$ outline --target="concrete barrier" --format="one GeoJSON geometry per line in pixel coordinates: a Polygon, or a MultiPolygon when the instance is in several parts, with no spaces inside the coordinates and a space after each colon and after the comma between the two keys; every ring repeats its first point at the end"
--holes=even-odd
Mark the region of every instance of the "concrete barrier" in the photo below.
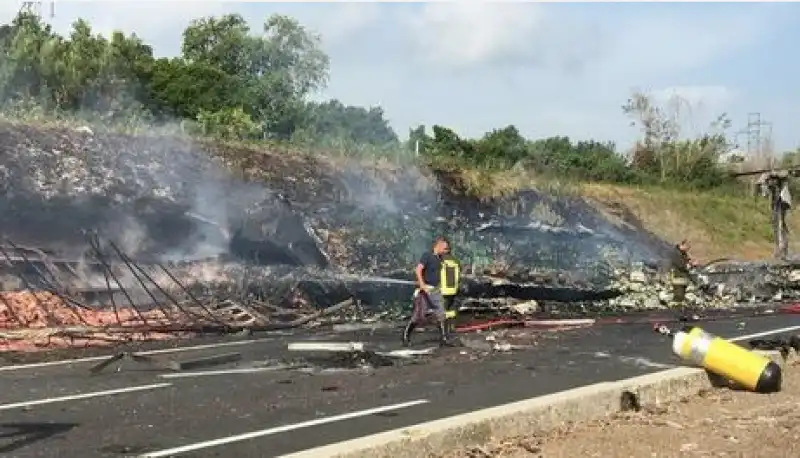
{"type": "MultiPolygon", "coordinates": [[[[640,406],[654,405],[677,401],[696,395],[705,390],[719,386],[720,380],[701,369],[687,367],[667,370],[614,382],[605,382],[437,420],[286,455],[283,458],[319,458],[326,457],[349,458],[417,458],[448,453],[458,448],[535,433],[544,433],[566,423],[595,420],[621,411],[623,398],[636,400],[640,406]]],[[[761,351],[783,367],[796,358],[795,352],[785,356],[777,351],[761,351]]]]}

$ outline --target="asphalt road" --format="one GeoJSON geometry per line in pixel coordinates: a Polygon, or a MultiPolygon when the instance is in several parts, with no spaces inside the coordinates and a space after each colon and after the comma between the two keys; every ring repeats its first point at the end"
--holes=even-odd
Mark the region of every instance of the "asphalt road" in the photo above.
{"type": "MultiPolygon", "coordinates": [[[[537,333],[535,348],[483,356],[464,348],[446,348],[416,364],[379,368],[308,373],[296,370],[262,369],[273,361],[295,357],[286,351],[288,336],[153,357],[188,359],[240,351],[241,363],[196,370],[240,370],[223,374],[188,376],[143,363],[124,362],[118,372],[113,365],[93,377],[88,370],[96,361],[28,367],[0,367],[0,416],[0,455],[12,457],[77,458],[137,456],[236,457],[271,457],[487,407],[603,381],[612,381],[661,370],[679,363],[670,353],[669,342],[646,325],[600,325],[587,329],[537,333]]],[[[799,316],[784,315],[700,324],[709,331],[728,338],[800,326],[799,316]]],[[[372,333],[348,333],[325,337],[342,341],[363,340],[397,348],[397,332],[379,331],[372,333]]],[[[329,369],[338,365],[327,361],[329,369]]]]}

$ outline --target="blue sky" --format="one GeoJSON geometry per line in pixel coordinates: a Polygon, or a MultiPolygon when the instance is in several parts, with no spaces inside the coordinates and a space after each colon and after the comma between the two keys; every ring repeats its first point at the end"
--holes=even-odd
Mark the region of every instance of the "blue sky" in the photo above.
{"type": "MultiPolygon", "coordinates": [[[[666,103],[676,93],[684,101],[680,113],[686,136],[701,131],[719,112],[728,112],[737,130],[745,125],[748,112],[761,112],[764,120],[771,121],[776,151],[800,147],[800,62],[791,48],[800,42],[800,4],[758,3],[508,3],[463,1],[447,3],[262,3],[106,0],[102,1],[57,1],[53,24],[62,32],[78,17],[86,17],[99,33],[117,29],[136,33],[154,45],[157,55],[177,54],[182,31],[192,18],[238,11],[257,29],[270,13],[289,14],[320,34],[332,62],[330,84],[320,97],[335,97],[348,104],[382,106],[396,131],[404,138],[410,125],[442,123],[468,136],[478,136],[489,129],[514,124],[529,137],[565,135],[578,139],[612,140],[624,149],[637,137],[620,108],[632,90],[639,89],[666,103]]],[[[10,19],[21,2],[2,0],[0,20],[10,19]]]]}

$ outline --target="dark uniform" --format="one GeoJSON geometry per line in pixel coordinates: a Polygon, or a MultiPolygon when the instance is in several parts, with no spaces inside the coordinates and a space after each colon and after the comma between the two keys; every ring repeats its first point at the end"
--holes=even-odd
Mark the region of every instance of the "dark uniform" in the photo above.
{"type": "Polygon", "coordinates": [[[413,301],[414,305],[412,315],[403,332],[402,340],[404,345],[410,345],[410,335],[416,327],[427,319],[432,314],[438,323],[442,343],[447,341],[447,331],[445,327],[446,314],[444,306],[444,300],[440,290],[442,265],[442,257],[431,252],[427,252],[421,256],[419,262],[423,267],[422,275],[425,283],[429,288],[427,291],[417,290],[413,301]]]}

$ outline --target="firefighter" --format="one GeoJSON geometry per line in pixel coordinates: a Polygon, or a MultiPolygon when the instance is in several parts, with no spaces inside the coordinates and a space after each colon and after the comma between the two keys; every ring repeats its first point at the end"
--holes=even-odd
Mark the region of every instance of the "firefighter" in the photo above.
{"type": "Polygon", "coordinates": [[[422,255],[415,269],[415,274],[418,287],[414,295],[412,316],[403,331],[402,339],[404,347],[410,345],[410,337],[415,328],[424,321],[433,318],[438,326],[441,344],[447,344],[446,315],[441,287],[443,260],[444,256],[449,252],[449,243],[444,236],[435,237],[431,250],[422,255]]]}
{"type": "Polygon", "coordinates": [[[688,284],[690,281],[690,269],[696,266],[696,262],[692,260],[688,253],[691,247],[688,240],[684,239],[679,243],[675,245],[671,258],[670,274],[673,293],[673,301],[679,306],[683,305],[688,284]]]}

